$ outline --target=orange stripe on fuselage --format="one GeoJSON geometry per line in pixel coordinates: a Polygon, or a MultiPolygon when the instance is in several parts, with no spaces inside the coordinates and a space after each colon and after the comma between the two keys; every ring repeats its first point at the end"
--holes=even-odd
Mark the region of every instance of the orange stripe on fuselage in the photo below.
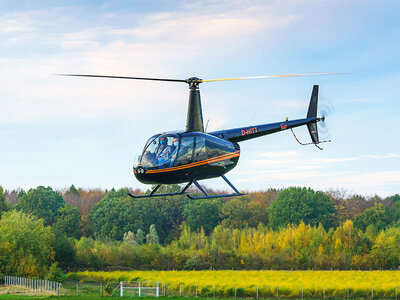
{"type": "Polygon", "coordinates": [[[155,170],[150,170],[146,172],[146,174],[159,173],[163,172],[167,172],[179,170],[193,167],[203,165],[208,163],[217,162],[223,160],[229,159],[231,158],[240,156],[240,151],[235,151],[237,152],[230,153],[212,158],[211,158],[197,162],[187,164],[180,166],[168,168],[155,170]]]}

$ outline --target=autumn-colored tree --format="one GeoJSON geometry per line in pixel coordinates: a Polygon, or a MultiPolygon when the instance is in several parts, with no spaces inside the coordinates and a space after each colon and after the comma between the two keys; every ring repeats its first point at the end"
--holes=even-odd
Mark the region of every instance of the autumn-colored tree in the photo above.
{"type": "Polygon", "coordinates": [[[52,247],[54,240],[54,235],[50,228],[45,226],[43,219],[38,219],[31,215],[27,215],[18,211],[10,211],[4,213],[0,220],[0,273],[20,276],[33,277],[40,277],[46,274],[48,268],[54,257],[54,251],[52,247]]]}
{"type": "Polygon", "coordinates": [[[377,238],[372,248],[371,254],[377,267],[381,269],[397,267],[399,264],[399,257],[400,251],[396,244],[395,238],[392,236],[387,237],[385,232],[381,232],[377,238]]]}

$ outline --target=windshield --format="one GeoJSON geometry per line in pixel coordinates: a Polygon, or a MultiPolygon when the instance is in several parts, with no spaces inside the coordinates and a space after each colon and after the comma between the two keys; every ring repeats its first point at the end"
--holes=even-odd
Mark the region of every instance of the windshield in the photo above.
{"type": "Polygon", "coordinates": [[[167,134],[163,135],[157,136],[151,138],[147,144],[142,156],[140,162],[143,167],[150,168],[164,168],[171,167],[176,157],[179,145],[179,136],[172,134],[167,134]]]}
{"type": "Polygon", "coordinates": [[[143,150],[147,148],[151,142],[159,136],[160,136],[160,133],[149,138],[146,142],[142,144],[142,146],[138,152],[136,152],[136,155],[134,157],[134,168],[135,168],[139,165],[141,165],[143,150]]]}

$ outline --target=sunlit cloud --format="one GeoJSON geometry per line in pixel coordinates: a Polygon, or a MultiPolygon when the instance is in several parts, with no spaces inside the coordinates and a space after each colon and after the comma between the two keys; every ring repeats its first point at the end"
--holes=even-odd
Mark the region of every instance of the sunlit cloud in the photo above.
{"type": "MultiPolygon", "coordinates": [[[[182,95],[183,101],[178,99],[177,87],[161,85],[163,96],[159,98],[153,96],[154,85],[110,81],[79,79],[55,78],[51,75],[55,73],[93,73],[126,75],[139,74],[143,76],[159,76],[176,73],[176,67],[183,61],[192,59],[193,52],[206,53],[208,48],[217,49],[224,46],[228,38],[235,42],[228,45],[232,51],[243,43],[241,36],[250,36],[288,25],[295,20],[293,16],[278,17],[271,14],[264,15],[258,10],[249,9],[250,14],[244,15],[237,7],[219,12],[204,7],[199,11],[180,11],[150,14],[139,19],[138,25],[129,27],[111,26],[102,26],[73,29],[60,35],[42,29],[42,38],[36,42],[38,47],[42,42],[60,50],[56,53],[45,56],[41,55],[33,61],[29,58],[24,58],[0,60],[0,87],[3,93],[2,99],[9,98],[2,105],[2,117],[0,122],[13,122],[20,121],[89,118],[112,110],[135,111],[139,119],[149,111],[153,111],[156,121],[160,112],[150,109],[155,106],[181,104],[185,108],[187,95],[182,95]],[[63,47],[73,52],[62,52],[63,47]],[[18,80],[9,81],[10,77],[18,80]]],[[[49,12],[32,12],[20,13],[15,17],[19,20],[27,19],[26,23],[12,19],[8,16],[3,18],[3,31],[29,31],[43,27],[43,19],[47,19],[47,28],[57,21],[57,15],[62,15],[63,11],[56,9],[49,12]]],[[[210,130],[217,129],[226,122],[226,117],[210,115],[210,130]]]]}

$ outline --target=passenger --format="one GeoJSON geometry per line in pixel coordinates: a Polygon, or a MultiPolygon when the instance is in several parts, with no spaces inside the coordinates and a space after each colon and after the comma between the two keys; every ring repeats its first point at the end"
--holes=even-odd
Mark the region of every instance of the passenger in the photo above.
{"type": "Polygon", "coordinates": [[[169,157],[172,161],[172,163],[175,158],[176,158],[179,142],[177,137],[175,137],[173,138],[173,142],[172,144],[168,150],[170,152],[169,157]]]}

